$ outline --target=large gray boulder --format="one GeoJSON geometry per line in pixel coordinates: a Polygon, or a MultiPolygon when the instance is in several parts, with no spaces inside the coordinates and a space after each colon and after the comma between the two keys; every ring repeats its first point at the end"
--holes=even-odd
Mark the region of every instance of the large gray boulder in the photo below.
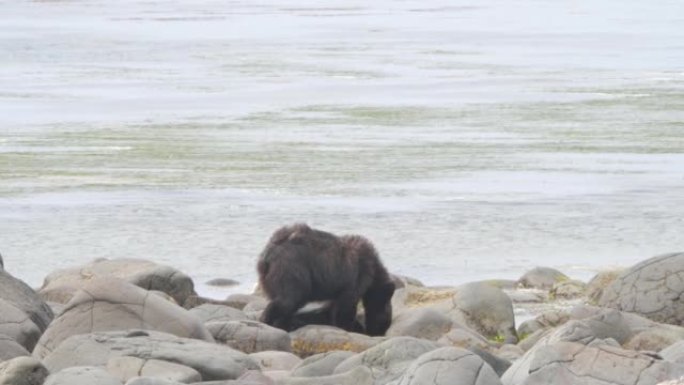
{"type": "Polygon", "coordinates": [[[549,290],[556,284],[563,281],[569,280],[569,277],[563,273],[555,269],[546,267],[536,267],[531,270],[526,272],[518,281],[518,286],[529,288],[535,288],[549,290]]]}
{"type": "Polygon", "coordinates": [[[436,341],[452,329],[453,322],[450,318],[434,309],[428,308],[417,308],[413,309],[405,309],[395,316],[389,329],[387,330],[386,335],[390,337],[399,336],[408,336],[436,341]]]}
{"type": "Polygon", "coordinates": [[[347,351],[329,351],[331,352],[322,353],[311,356],[305,359],[292,369],[291,375],[297,377],[314,377],[331,375],[339,364],[345,360],[355,355],[355,353],[347,351]]]}
{"type": "Polygon", "coordinates": [[[40,337],[42,332],[29,317],[25,312],[16,307],[11,303],[0,298],[0,335],[4,335],[11,338],[26,349],[30,351],[34,348],[40,337]]]}
{"type": "Polygon", "coordinates": [[[12,338],[2,334],[0,334],[0,362],[7,361],[13,358],[17,357],[26,356],[30,356],[30,352],[23,346],[18,343],[12,338]]]}
{"type": "Polygon", "coordinates": [[[602,271],[598,273],[588,282],[585,290],[585,294],[589,303],[593,304],[597,304],[602,296],[605,290],[623,271],[623,269],[612,270],[602,271]]]}
{"type": "Polygon", "coordinates": [[[22,281],[14,277],[4,270],[0,269],[0,298],[10,303],[15,307],[23,311],[38,328],[41,332],[45,330],[52,320],[54,316],[50,307],[36,294],[34,290],[27,285],[22,281]]]}
{"type": "Polygon", "coordinates": [[[672,253],[651,258],[628,269],[619,275],[605,290],[599,301],[600,306],[613,308],[624,311],[636,313],[658,322],[680,325],[684,325],[684,303],[681,299],[684,294],[684,253],[672,253]]]}
{"type": "Polygon", "coordinates": [[[622,313],[614,310],[607,310],[599,313],[589,318],[569,321],[561,326],[549,331],[542,337],[519,359],[513,363],[502,378],[516,377],[515,381],[509,380],[508,384],[520,384],[520,376],[525,377],[531,370],[535,358],[541,348],[563,342],[571,342],[586,345],[611,344],[607,341],[613,341],[617,344],[622,344],[630,338],[632,331],[627,320],[622,313]]]}
{"type": "Polygon", "coordinates": [[[385,337],[372,337],[365,335],[346,331],[332,326],[314,325],[309,325],[294,331],[290,333],[292,352],[297,355],[303,358],[317,354],[337,350],[356,352],[361,352],[384,341],[385,337]]]}
{"type": "Polygon", "coordinates": [[[217,342],[221,343],[246,353],[253,353],[263,351],[275,350],[288,352],[291,351],[291,339],[289,334],[281,329],[275,328],[257,321],[244,321],[214,322],[210,322],[206,324],[207,328],[217,342]]]}
{"type": "Polygon", "coordinates": [[[655,385],[663,381],[679,377],[684,374],[684,366],[668,362],[647,354],[631,351],[608,345],[587,346],[579,343],[561,341],[550,345],[546,345],[534,350],[534,357],[528,370],[521,372],[511,367],[502,378],[503,385],[606,385],[610,384],[623,385],[655,385]]]}
{"type": "Polygon", "coordinates": [[[446,315],[450,316],[456,323],[463,324],[489,339],[509,343],[516,343],[518,340],[516,332],[512,300],[500,289],[485,282],[473,282],[456,287],[455,295],[436,309],[446,311],[446,315]]]}
{"type": "Polygon", "coordinates": [[[174,363],[192,368],[200,373],[203,381],[236,379],[248,370],[255,370],[259,368],[257,363],[247,355],[243,353],[225,346],[200,340],[177,337],[166,333],[140,330],[136,331],[117,331],[75,335],[65,340],[52,352],[42,360],[45,365],[52,373],[73,366],[95,366],[106,367],[114,357],[135,357],[146,360],[158,360],[174,363]]]}
{"type": "Polygon", "coordinates": [[[122,280],[109,277],[95,278],[76,294],[59,316],[55,319],[42,336],[32,354],[39,358],[43,358],[57,347],[62,341],[71,336],[101,331],[125,330],[134,328],[160,331],[173,334],[180,337],[194,338],[214,342],[213,337],[200,321],[186,310],[168,301],[157,295],[122,280]]]}
{"type": "Polygon", "coordinates": [[[501,385],[501,381],[495,371],[477,355],[467,350],[453,347],[445,347],[425,353],[413,362],[399,380],[398,385],[450,385],[456,382],[460,385],[501,385]]]}
{"type": "Polygon", "coordinates": [[[105,370],[99,367],[91,367],[85,366],[83,367],[71,367],[50,375],[46,380],[44,385],[123,385],[123,382],[114,377],[105,370]]]}
{"type": "Polygon", "coordinates": [[[394,337],[379,344],[363,352],[349,358],[344,361],[337,366],[334,373],[339,374],[362,366],[371,369],[375,384],[385,384],[399,378],[407,369],[413,361],[422,355],[430,351],[443,347],[435,342],[419,339],[412,337],[394,337]]]}
{"type": "Polygon", "coordinates": [[[121,279],[147,290],[155,290],[164,292],[171,296],[177,303],[182,305],[189,296],[196,296],[193,282],[190,277],[174,268],[149,261],[140,259],[98,259],[83,266],[56,271],[47,276],[39,292],[44,299],[55,302],[66,303],[93,278],[102,277],[112,277],[121,279]]]}
{"type": "Polygon", "coordinates": [[[45,379],[49,375],[48,371],[41,362],[32,357],[18,357],[4,362],[0,362],[0,385],[42,385],[45,379]]]}

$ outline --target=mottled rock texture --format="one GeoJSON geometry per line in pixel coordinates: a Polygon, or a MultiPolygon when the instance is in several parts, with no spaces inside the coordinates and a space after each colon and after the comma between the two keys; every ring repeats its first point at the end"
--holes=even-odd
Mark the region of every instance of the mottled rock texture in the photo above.
{"type": "Polygon", "coordinates": [[[642,315],[654,321],[678,325],[684,325],[684,303],[681,299],[684,295],[684,253],[672,253],[651,258],[628,269],[618,276],[605,290],[599,302],[600,306],[613,308],[642,315]]]}

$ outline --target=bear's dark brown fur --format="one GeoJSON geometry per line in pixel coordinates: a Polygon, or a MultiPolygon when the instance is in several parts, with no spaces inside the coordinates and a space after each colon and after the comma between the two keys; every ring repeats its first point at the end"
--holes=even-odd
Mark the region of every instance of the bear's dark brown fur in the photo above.
{"type": "Polygon", "coordinates": [[[330,301],[329,312],[329,324],[351,331],[358,331],[359,325],[356,320],[357,304],[361,299],[365,313],[365,332],[370,335],[383,335],[390,325],[392,316],[391,300],[395,286],[371,242],[365,238],[357,235],[338,236],[311,228],[305,224],[297,224],[280,228],[273,234],[259,258],[257,268],[261,286],[271,301],[262,315],[262,322],[290,331],[292,327],[292,318],[296,311],[311,301],[330,301]]]}

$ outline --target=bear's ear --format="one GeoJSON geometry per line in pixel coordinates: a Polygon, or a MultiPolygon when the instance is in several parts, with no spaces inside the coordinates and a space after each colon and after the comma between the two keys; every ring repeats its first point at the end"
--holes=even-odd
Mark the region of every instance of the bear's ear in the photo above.
{"type": "Polygon", "coordinates": [[[291,233],[287,239],[289,241],[296,244],[302,244],[304,240],[305,236],[305,235],[302,231],[298,230],[297,230],[292,233],[291,233]]]}
{"type": "Polygon", "coordinates": [[[298,244],[304,243],[304,239],[308,237],[311,232],[311,228],[307,225],[302,223],[300,223],[293,226],[291,234],[288,236],[287,240],[292,242],[298,244]]]}

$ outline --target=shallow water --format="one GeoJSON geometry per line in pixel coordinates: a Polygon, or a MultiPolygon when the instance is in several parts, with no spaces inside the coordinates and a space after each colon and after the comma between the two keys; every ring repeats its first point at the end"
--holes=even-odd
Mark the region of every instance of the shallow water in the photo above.
{"type": "Polygon", "coordinates": [[[684,240],[684,2],[613,1],[560,3],[552,1],[375,1],[267,1],[125,1],[87,1],[0,2],[0,247],[7,269],[37,287],[48,272],[101,257],[141,257],[173,265],[193,276],[204,294],[220,296],[226,292],[202,285],[211,278],[230,277],[243,283],[236,290],[247,290],[255,281],[254,260],[273,229],[298,220],[338,233],[360,232],[373,240],[390,270],[416,277],[430,284],[456,284],[484,278],[515,278],[536,264],[555,267],[576,278],[589,279],[597,269],[627,265],[659,253],[682,250],[684,240]]]}

